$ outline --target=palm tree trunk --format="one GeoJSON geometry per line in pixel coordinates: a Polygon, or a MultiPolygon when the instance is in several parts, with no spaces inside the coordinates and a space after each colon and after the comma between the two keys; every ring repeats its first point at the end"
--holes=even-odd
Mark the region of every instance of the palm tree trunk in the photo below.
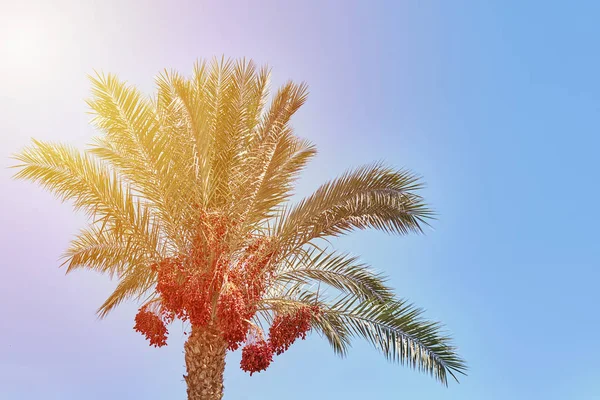
{"type": "Polygon", "coordinates": [[[222,399],[223,393],[223,375],[225,364],[226,344],[214,329],[208,328],[202,330],[192,329],[192,332],[184,347],[187,373],[184,377],[187,384],[187,390],[188,400],[218,400],[222,399]]]}

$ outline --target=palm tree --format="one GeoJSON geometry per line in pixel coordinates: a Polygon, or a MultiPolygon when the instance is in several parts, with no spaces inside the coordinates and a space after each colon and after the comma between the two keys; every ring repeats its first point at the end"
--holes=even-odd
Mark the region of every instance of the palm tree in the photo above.
{"type": "Polygon", "coordinates": [[[166,344],[167,325],[175,319],[186,321],[191,332],[185,345],[186,376],[188,399],[222,399],[225,355],[243,345],[241,368],[251,373],[266,370],[273,358],[311,330],[326,338],[336,353],[344,357],[353,338],[362,337],[379,349],[387,359],[424,371],[444,384],[467,369],[438,323],[423,320],[421,310],[396,297],[383,276],[349,254],[333,250],[326,240],[359,229],[373,228],[400,235],[421,231],[432,215],[417,192],[422,184],[413,173],[376,164],[353,169],[330,181],[296,204],[289,204],[295,178],[317,151],[311,143],[295,136],[288,121],[307,99],[307,86],[287,83],[274,95],[267,109],[269,69],[255,67],[254,62],[223,60],[197,63],[190,79],[168,70],[157,76],[157,96],[148,98],[112,75],[98,74],[91,78],[93,98],[88,103],[94,115],[93,122],[102,132],[84,152],[65,145],[37,141],[14,157],[20,162],[15,177],[36,182],[88,214],[90,223],[74,240],[64,254],[67,273],[83,267],[118,277],[118,286],[97,311],[102,318],[126,299],[136,299],[141,306],[134,325],[155,347],[166,344]]]}

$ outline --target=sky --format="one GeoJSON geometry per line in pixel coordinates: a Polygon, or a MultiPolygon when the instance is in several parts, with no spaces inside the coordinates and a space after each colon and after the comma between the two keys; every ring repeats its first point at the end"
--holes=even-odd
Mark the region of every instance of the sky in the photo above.
{"type": "Polygon", "coordinates": [[[469,365],[469,375],[446,387],[415,371],[391,363],[366,343],[357,341],[347,359],[338,358],[317,334],[295,345],[265,372],[250,377],[238,368],[240,353],[229,354],[225,376],[225,399],[410,399],[441,400],[600,399],[600,368],[598,362],[600,247],[596,244],[600,197],[598,155],[600,124],[599,2],[511,1],[192,1],[0,1],[0,303],[4,308],[0,332],[0,398],[8,400],[185,399],[183,335],[175,328],[167,347],[155,350],[132,327],[137,304],[126,304],[102,321],[94,313],[116,283],[85,270],[65,276],[58,258],[85,220],[36,185],[11,180],[10,155],[28,145],[31,137],[68,143],[82,148],[94,134],[84,101],[90,94],[86,75],[98,70],[114,73],[151,95],[155,75],[167,67],[189,74],[196,59],[218,56],[247,57],[273,68],[273,89],[289,79],[308,82],[311,96],[292,122],[297,134],[315,143],[320,151],[297,186],[301,196],[348,168],[378,160],[416,171],[428,185],[422,194],[440,216],[426,235],[401,237],[370,231],[354,233],[337,244],[388,275],[398,294],[427,310],[426,317],[444,322],[469,365]]]}

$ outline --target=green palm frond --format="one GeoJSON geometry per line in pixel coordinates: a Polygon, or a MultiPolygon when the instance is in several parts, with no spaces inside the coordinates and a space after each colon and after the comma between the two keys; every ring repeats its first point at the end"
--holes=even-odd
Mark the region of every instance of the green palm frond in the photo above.
{"type": "Polygon", "coordinates": [[[377,164],[363,167],[347,172],[340,177],[323,185],[313,194],[281,213],[276,225],[275,234],[279,239],[285,254],[316,239],[331,236],[338,236],[354,229],[373,228],[396,234],[406,234],[412,232],[422,232],[422,228],[433,215],[416,192],[422,185],[417,177],[408,171],[399,171],[377,164]]]}
{"type": "MultiPolygon", "coordinates": [[[[270,322],[272,318],[270,313],[287,313],[305,306],[312,306],[317,305],[322,310],[328,309],[328,305],[323,296],[319,296],[319,294],[302,288],[302,286],[294,286],[268,295],[264,297],[259,305],[259,310],[264,319],[270,322]]],[[[346,356],[351,346],[352,338],[352,331],[347,327],[342,319],[334,313],[322,313],[318,318],[313,318],[312,325],[315,330],[327,339],[332,348],[336,354],[342,357],[346,356]]]]}
{"type": "Polygon", "coordinates": [[[341,291],[352,294],[363,300],[379,301],[384,303],[393,299],[394,295],[390,288],[386,285],[386,280],[383,276],[372,271],[366,264],[360,263],[357,257],[353,257],[347,254],[341,254],[313,249],[291,266],[278,271],[275,276],[275,281],[282,284],[297,283],[307,285],[323,283],[341,291]]]}
{"type": "Polygon", "coordinates": [[[456,353],[456,349],[452,344],[451,339],[443,334],[440,323],[427,321],[422,318],[423,311],[402,300],[391,301],[384,303],[375,301],[363,300],[351,294],[332,302],[320,300],[316,293],[301,289],[294,289],[278,296],[268,297],[263,300],[262,305],[263,309],[279,312],[304,306],[318,304],[322,312],[313,322],[313,327],[320,333],[327,338],[334,351],[341,356],[345,356],[351,344],[352,339],[357,337],[365,339],[381,351],[388,360],[408,366],[431,375],[443,384],[447,386],[449,376],[458,381],[457,376],[466,373],[466,364],[456,353]]]}
{"type": "Polygon", "coordinates": [[[430,374],[443,384],[448,385],[448,374],[458,382],[457,375],[466,373],[466,365],[462,359],[456,355],[456,349],[452,344],[450,338],[443,334],[440,323],[427,321],[422,318],[423,311],[404,301],[400,300],[386,304],[370,302],[362,302],[348,295],[329,307],[324,313],[333,313],[342,320],[345,326],[350,328],[354,335],[365,338],[380,350],[388,360],[400,363],[430,374]]]}

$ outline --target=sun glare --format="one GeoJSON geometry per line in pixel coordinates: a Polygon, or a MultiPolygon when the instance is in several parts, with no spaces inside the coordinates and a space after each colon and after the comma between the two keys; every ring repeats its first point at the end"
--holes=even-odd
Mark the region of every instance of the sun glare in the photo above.
{"type": "Polygon", "coordinates": [[[42,19],[15,18],[0,28],[0,70],[11,79],[34,75],[38,75],[43,71],[47,71],[58,59],[62,45],[60,35],[53,25],[42,19]]]}

